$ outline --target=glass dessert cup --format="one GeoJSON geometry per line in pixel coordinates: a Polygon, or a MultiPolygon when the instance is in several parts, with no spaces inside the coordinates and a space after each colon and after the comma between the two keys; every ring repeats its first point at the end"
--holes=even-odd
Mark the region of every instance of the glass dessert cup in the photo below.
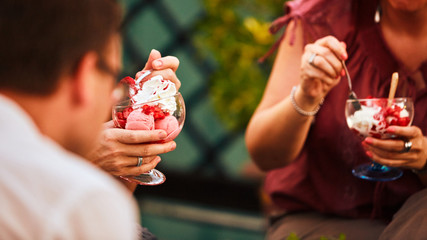
{"type": "MultiPolygon", "coordinates": [[[[371,137],[382,139],[386,139],[395,138],[396,136],[386,133],[386,129],[390,126],[410,126],[412,122],[414,113],[413,101],[409,98],[396,98],[390,100],[386,98],[371,98],[369,99],[360,99],[354,100],[348,99],[346,103],[345,112],[347,124],[351,130],[362,138],[371,137]],[[359,111],[355,109],[355,101],[359,101],[362,107],[359,111]]],[[[353,175],[362,179],[374,181],[391,181],[400,178],[403,173],[401,169],[382,165],[372,161],[372,163],[364,164],[358,166],[352,170],[353,175]]]]}
{"type": "MultiPolygon", "coordinates": [[[[156,100],[138,104],[133,104],[130,99],[120,102],[113,107],[112,112],[112,118],[116,128],[139,130],[149,130],[162,129],[167,132],[167,137],[160,142],[167,142],[172,140],[180,134],[185,120],[185,104],[182,96],[179,92],[172,96],[161,98],[156,100]],[[145,115],[151,115],[152,121],[147,123],[146,119],[133,118],[131,122],[129,116],[133,111],[141,112],[145,115]]],[[[155,169],[151,170],[138,176],[121,176],[125,179],[142,185],[158,185],[163,183],[166,179],[165,175],[161,172],[155,169]]]]}

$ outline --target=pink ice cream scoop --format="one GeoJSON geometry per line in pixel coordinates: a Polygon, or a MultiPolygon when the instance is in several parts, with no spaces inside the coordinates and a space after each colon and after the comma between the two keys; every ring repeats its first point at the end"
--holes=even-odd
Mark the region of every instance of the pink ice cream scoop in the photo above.
{"type": "Polygon", "coordinates": [[[176,138],[180,132],[181,128],[180,129],[178,121],[174,116],[170,116],[170,115],[162,119],[159,119],[155,121],[155,129],[162,129],[166,131],[168,136],[167,137],[164,141],[168,141],[172,140],[176,138]]]}
{"type": "Polygon", "coordinates": [[[135,110],[131,112],[127,118],[127,122],[125,128],[131,130],[154,130],[154,126],[155,126],[154,122],[154,118],[152,114],[147,115],[140,110],[135,110]]]}

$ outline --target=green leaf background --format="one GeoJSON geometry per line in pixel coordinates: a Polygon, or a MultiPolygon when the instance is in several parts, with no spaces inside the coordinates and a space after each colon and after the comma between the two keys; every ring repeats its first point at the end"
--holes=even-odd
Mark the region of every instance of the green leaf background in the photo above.
{"type": "Polygon", "coordinates": [[[210,91],[216,111],[226,127],[233,132],[244,129],[260,100],[262,96],[271,68],[274,56],[269,57],[263,64],[259,63],[258,59],[264,55],[270,48],[279,36],[274,36],[269,33],[268,29],[272,21],[283,14],[283,0],[262,1],[258,0],[204,0],[206,15],[198,24],[192,39],[202,57],[211,59],[215,66],[215,71],[210,77],[210,91]]]}

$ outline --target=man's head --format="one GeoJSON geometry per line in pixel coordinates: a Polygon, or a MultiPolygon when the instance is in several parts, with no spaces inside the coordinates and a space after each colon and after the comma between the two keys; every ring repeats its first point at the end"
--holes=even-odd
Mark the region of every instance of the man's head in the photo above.
{"type": "Polygon", "coordinates": [[[112,35],[118,32],[120,24],[120,10],[115,0],[48,0],[1,0],[0,5],[0,57],[0,88],[7,88],[22,91],[33,94],[48,94],[53,92],[61,75],[72,74],[83,55],[90,51],[94,51],[102,56],[104,50],[112,35]]]}
{"type": "Polygon", "coordinates": [[[119,30],[121,22],[121,13],[120,6],[113,0],[0,0],[0,92],[6,93],[20,104],[32,117],[43,133],[51,137],[69,150],[82,154],[86,151],[85,146],[96,137],[101,124],[107,116],[111,108],[110,96],[114,82],[114,77],[120,69],[120,49],[119,30]],[[45,105],[46,109],[40,109],[40,105],[45,105]]]}

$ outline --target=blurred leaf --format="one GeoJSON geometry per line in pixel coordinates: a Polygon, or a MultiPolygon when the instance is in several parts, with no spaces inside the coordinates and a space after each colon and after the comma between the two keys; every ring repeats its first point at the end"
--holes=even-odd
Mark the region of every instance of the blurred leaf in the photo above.
{"type": "MultiPolygon", "coordinates": [[[[297,234],[293,232],[291,233],[290,233],[286,239],[287,240],[300,240],[300,238],[296,235],[297,234]]],[[[338,240],[346,240],[346,235],[342,233],[339,236],[338,240]]],[[[330,239],[324,236],[322,236],[318,239],[321,240],[334,240],[335,238],[330,239]]]]}
{"type": "Polygon", "coordinates": [[[258,60],[268,51],[278,36],[271,35],[268,31],[271,21],[283,14],[282,8],[284,1],[280,0],[263,1],[259,0],[204,0],[205,16],[198,24],[193,40],[194,44],[198,49],[200,54],[204,57],[212,56],[218,66],[210,78],[210,92],[212,96],[215,108],[220,118],[230,130],[240,130],[245,128],[251,116],[261,99],[272,64],[273,56],[264,63],[259,65],[258,60]]]}
{"type": "Polygon", "coordinates": [[[300,240],[295,233],[291,233],[286,239],[287,240],[300,240]]]}

